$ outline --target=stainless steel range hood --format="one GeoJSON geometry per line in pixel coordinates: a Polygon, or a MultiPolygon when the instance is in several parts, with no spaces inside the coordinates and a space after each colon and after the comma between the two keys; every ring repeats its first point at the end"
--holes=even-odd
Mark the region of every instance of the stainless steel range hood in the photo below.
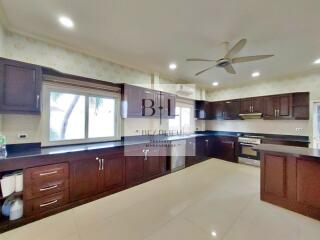
{"type": "Polygon", "coordinates": [[[239,114],[239,117],[244,120],[247,119],[261,119],[263,114],[261,113],[248,113],[244,114],[239,114]]]}

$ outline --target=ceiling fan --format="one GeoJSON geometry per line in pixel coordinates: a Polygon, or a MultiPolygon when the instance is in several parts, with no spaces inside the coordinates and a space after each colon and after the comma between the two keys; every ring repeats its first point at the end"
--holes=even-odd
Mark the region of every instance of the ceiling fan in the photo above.
{"type": "MultiPolygon", "coordinates": [[[[236,74],[236,72],[233,67],[232,64],[240,63],[245,62],[249,62],[263,59],[268,58],[273,56],[275,55],[261,55],[251,56],[239,57],[235,57],[241,50],[246,44],[247,40],[246,39],[242,39],[236,43],[230,50],[228,50],[226,55],[222,58],[218,60],[213,60],[198,58],[194,58],[186,59],[186,61],[203,62],[215,62],[215,65],[205,69],[195,74],[195,76],[197,76],[215,67],[217,67],[224,68],[228,73],[232,74],[236,74]]],[[[225,43],[227,48],[229,43],[225,43]]]]}

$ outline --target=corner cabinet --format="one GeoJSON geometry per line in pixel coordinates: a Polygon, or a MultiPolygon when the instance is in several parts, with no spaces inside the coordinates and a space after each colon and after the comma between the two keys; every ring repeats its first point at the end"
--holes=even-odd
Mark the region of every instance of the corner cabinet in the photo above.
{"type": "Polygon", "coordinates": [[[42,70],[40,66],[4,59],[0,59],[0,113],[20,113],[27,114],[25,113],[35,114],[40,113],[41,106],[40,102],[42,78],[42,70]]]}

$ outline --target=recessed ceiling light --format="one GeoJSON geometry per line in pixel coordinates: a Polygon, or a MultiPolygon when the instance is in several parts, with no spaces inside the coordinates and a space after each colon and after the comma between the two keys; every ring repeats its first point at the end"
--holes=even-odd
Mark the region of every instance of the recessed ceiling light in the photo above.
{"type": "Polygon", "coordinates": [[[177,67],[178,66],[174,63],[171,63],[169,66],[169,67],[171,70],[175,70],[177,67]]]}
{"type": "Polygon", "coordinates": [[[212,85],[214,86],[218,86],[220,84],[217,82],[213,82],[212,85]]]}
{"type": "Polygon", "coordinates": [[[318,60],[317,58],[314,62],[314,64],[320,64],[320,57],[318,60]]]}
{"type": "Polygon", "coordinates": [[[59,21],[64,27],[68,28],[72,28],[74,27],[74,23],[73,22],[70,18],[64,16],[60,16],[62,17],[59,17],[59,21]]]}
{"type": "Polygon", "coordinates": [[[217,233],[213,231],[212,230],[211,235],[214,237],[218,236],[217,235],[217,233]]]}
{"type": "Polygon", "coordinates": [[[258,72],[253,72],[252,75],[252,77],[259,77],[260,75],[260,73],[258,72]]]}

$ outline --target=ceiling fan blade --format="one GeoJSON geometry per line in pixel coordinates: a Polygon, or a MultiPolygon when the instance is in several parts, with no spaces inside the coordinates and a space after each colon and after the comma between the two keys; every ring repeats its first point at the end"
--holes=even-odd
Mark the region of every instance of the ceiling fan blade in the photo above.
{"type": "Polygon", "coordinates": [[[230,64],[226,65],[224,68],[227,72],[232,74],[236,74],[236,73],[232,65],[230,64]]]}
{"type": "Polygon", "coordinates": [[[195,74],[195,76],[197,76],[217,66],[213,66],[208,68],[207,68],[195,74]]]}
{"type": "Polygon", "coordinates": [[[241,39],[240,41],[235,44],[233,48],[229,50],[229,51],[225,56],[225,58],[231,58],[236,55],[236,54],[240,52],[240,51],[245,45],[247,41],[246,39],[241,39]]]}
{"type": "Polygon", "coordinates": [[[189,58],[191,59],[186,59],[186,61],[203,61],[208,62],[217,61],[215,60],[204,59],[198,58],[189,58]]]}
{"type": "Polygon", "coordinates": [[[237,57],[232,59],[232,63],[236,63],[247,62],[259,60],[275,56],[273,55],[259,55],[255,56],[251,56],[241,57],[237,57]]]}

